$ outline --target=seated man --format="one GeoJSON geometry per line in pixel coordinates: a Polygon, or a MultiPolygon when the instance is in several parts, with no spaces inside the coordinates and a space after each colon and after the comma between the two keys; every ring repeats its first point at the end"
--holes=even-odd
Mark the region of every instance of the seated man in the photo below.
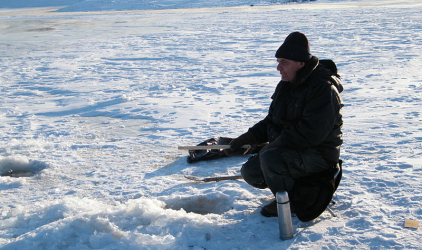
{"type": "MultiPolygon", "coordinates": [[[[227,155],[232,154],[243,145],[269,142],[256,156],[251,158],[242,166],[241,173],[245,181],[256,188],[269,188],[274,195],[281,191],[287,191],[292,201],[294,194],[295,182],[301,178],[315,176],[333,169],[339,163],[340,147],[342,143],[342,117],[340,109],[343,105],[340,93],[343,89],[335,64],[330,60],[319,61],[317,57],[311,55],[309,43],[307,37],[299,32],[293,32],[288,36],[275,54],[278,64],[277,69],[281,75],[281,80],[274,92],[267,116],[243,134],[231,142],[231,149],[225,151],[227,155]]],[[[276,202],[274,201],[260,209],[263,216],[277,216],[276,202]]]]}

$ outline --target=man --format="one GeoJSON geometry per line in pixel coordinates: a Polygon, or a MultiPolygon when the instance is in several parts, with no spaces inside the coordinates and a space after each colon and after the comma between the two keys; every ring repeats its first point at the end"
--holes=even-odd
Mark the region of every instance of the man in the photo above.
{"type": "MultiPolygon", "coordinates": [[[[281,80],[272,96],[272,101],[267,116],[252,127],[244,134],[235,139],[230,144],[232,149],[226,150],[226,155],[231,155],[243,145],[269,142],[256,156],[252,157],[242,166],[241,173],[245,181],[256,188],[269,188],[274,195],[280,191],[287,191],[291,200],[295,201],[298,195],[295,188],[302,188],[296,183],[306,177],[318,178],[324,186],[324,178],[320,174],[327,173],[338,165],[342,138],[342,116],[340,110],[343,106],[340,93],[343,89],[335,64],[330,60],[319,61],[317,57],[311,55],[308,39],[303,33],[293,32],[285,40],[275,54],[278,64],[277,69],[281,75],[281,80]]],[[[263,216],[277,216],[276,202],[274,201],[260,209],[263,216]]],[[[321,198],[322,192],[314,190],[308,186],[308,190],[303,191],[306,200],[308,192],[316,192],[312,202],[317,202],[321,198]]],[[[327,199],[331,199],[335,189],[329,192],[327,199]]],[[[327,203],[316,217],[325,210],[327,203]]],[[[291,208],[298,210],[299,206],[291,208]]],[[[311,204],[308,209],[313,209],[311,204]]]]}

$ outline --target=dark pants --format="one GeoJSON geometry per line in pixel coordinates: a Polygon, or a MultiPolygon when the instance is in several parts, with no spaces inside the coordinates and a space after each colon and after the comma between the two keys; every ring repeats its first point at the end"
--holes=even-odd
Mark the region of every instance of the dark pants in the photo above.
{"type": "Polygon", "coordinates": [[[324,172],[330,168],[329,164],[325,161],[317,150],[311,148],[307,149],[296,150],[284,148],[274,148],[252,157],[242,166],[241,172],[242,176],[247,183],[257,188],[269,188],[274,195],[280,191],[287,191],[290,195],[295,183],[295,179],[312,175],[316,173],[324,172]]]}

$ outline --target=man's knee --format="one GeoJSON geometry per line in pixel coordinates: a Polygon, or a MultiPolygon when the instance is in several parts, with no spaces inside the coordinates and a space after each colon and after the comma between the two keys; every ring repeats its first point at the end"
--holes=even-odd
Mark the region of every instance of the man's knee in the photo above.
{"type": "Polygon", "coordinates": [[[283,159],[283,155],[281,154],[279,149],[270,149],[260,154],[260,162],[262,171],[267,175],[268,173],[269,175],[276,174],[287,174],[288,172],[287,166],[285,166],[285,159],[283,159]]]}
{"type": "Polygon", "coordinates": [[[278,148],[274,149],[270,149],[264,152],[260,155],[261,168],[263,172],[268,186],[275,196],[275,192],[284,191],[291,192],[294,185],[295,180],[291,175],[289,171],[288,165],[286,163],[286,159],[284,159],[286,151],[282,148],[278,148]]]}
{"type": "Polygon", "coordinates": [[[259,156],[257,155],[249,158],[247,162],[242,166],[241,170],[241,174],[244,180],[249,184],[257,188],[263,189],[268,187],[267,186],[260,166],[259,156]]]}

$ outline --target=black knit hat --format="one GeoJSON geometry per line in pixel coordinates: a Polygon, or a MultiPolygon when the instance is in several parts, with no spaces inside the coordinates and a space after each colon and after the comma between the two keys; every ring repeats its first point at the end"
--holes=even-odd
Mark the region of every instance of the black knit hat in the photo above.
{"type": "Polygon", "coordinates": [[[307,38],[303,33],[299,32],[293,32],[287,36],[284,42],[277,51],[275,55],[276,58],[282,58],[296,61],[307,62],[312,56],[310,52],[310,46],[309,42],[307,38]]]}

